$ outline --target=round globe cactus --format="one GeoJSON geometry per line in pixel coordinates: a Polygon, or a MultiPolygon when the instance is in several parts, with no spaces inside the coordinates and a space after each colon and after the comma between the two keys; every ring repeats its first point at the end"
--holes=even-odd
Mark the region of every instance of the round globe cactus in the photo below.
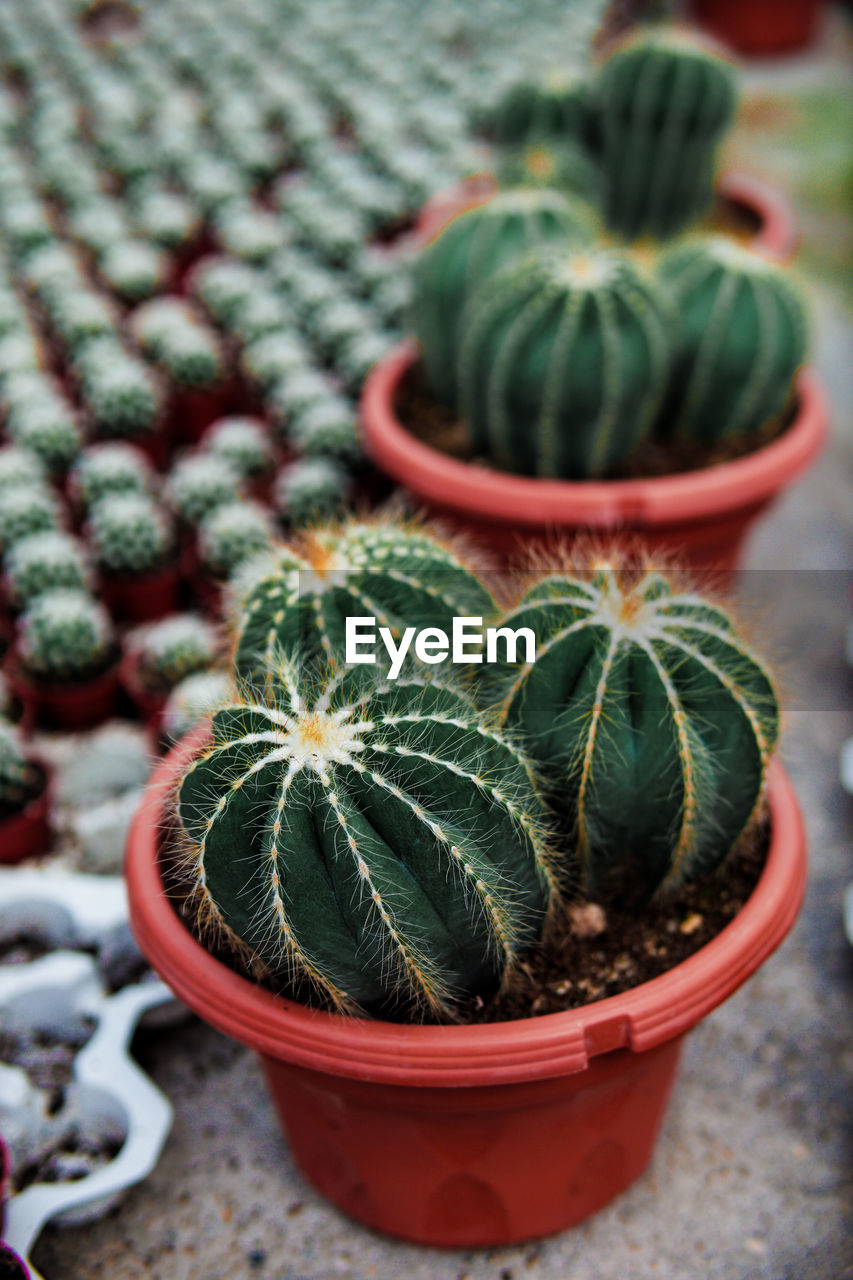
{"type": "Polygon", "coordinates": [[[487,279],[541,243],[553,242],[560,246],[580,245],[592,239],[592,221],[581,206],[556,191],[521,189],[505,192],[457,216],[418,256],[414,269],[413,321],[415,333],[423,348],[424,365],[431,388],[439,398],[453,405],[457,395],[457,353],[465,330],[461,322],[465,303],[487,279]]]}
{"type": "Polygon", "coordinates": [[[194,390],[213,388],[222,381],[225,368],[224,357],[216,336],[205,326],[195,321],[188,322],[180,326],[176,326],[162,337],[155,362],[178,388],[194,390]]]}
{"type": "Polygon", "coordinates": [[[127,491],[106,495],[90,508],[86,529],[88,541],[98,567],[106,573],[121,576],[147,574],[161,567],[173,551],[173,537],[169,521],[163,510],[146,494],[127,491]]]}
{"type": "Polygon", "coordinates": [[[69,492],[76,505],[85,511],[105,496],[125,492],[152,494],[155,487],[154,473],[145,455],[132,445],[121,442],[104,442],[87,446],[80,454],[69,475],[69,492]]]}
{"type": "Polygon", "coordinates": [[[274,534],[270,512],[258,503],[242,501],[222,504],[210,511],[199,524],[198,531],[199,557],[203,570],[215,578],[228,579],[240,565],[249,558],[272,547],[274,534]]]}
{"type": "Polygon", "coordinates": [[[766,764],[778,736],[779,710],[770,676],[720,606],[659,572],[628,571],[604,560],[586,577],[555,573],[536,582],[500,625],[513,629],[529,627],[536,639],[535,657],[506,664],[501,691],[501,722],[506,729],[521,734],[527,750],[548,773],[555,804],[573,830],[574,870],[590,893],[636,903],[711,871],[727,856],[756,811],[763,790],[766,764]]]}
{"type": "Polygon", "coordinates": [[[310,405],[292,419],[289,424],[288,437],[291,443],[308,457],[323,456],[352,460],[360,457],[361,447],[357,414],[352,404],[346,397],[332,393],[322,400],[310,405]]]}
{"type": "Polygon", "coordinates": [[[650,30],[630,39],[601,65],[593,90],[593,111],[598,133],[598,148],[602,169],[605,218],[611,227],[630,239],[645,233],[663,238],[673,234],[704,213],[712,201],[715,151],[733,116],[736,98],[733,72],[725,60],[686,35],[672,29],[650,30]]]}
{"type": "Polygon", "coordinates": [[[0,490],[0,556],[5,557],[13,546],[20,540],[33,534],[56,529],[59,523],[59,513],[56,501],[52,494],[40,484],[23,486],[11,484],[0,490]]]}
{"type": "Polygon", "coordinates": [[[19,730],[0,716],[0,820],[20,810],[33,798],[38,789],[39,777],[38,771],[28,758],[23,737],[19,730]]]}
{"type": "Polygon", "coordinates": [[[96,435],[104,439],[139,439],[150,435],[155,431],[160,417],[162,405],[160,388],[152,373],[141,361],[127,353],[114,341],[101,340],[88,346],[81,352],[77,364],[82,380],[85,404],[91,416],[96,435]]]}
{"type": "Polygon", "coordinates": [[[295,372],[309,366],[312,362],[312,354],[310,346],[299,334],[286,329],[271,331],[259,337],[244,347],[241,357],[242,368],[252,383],[263,391],[295,372]]]}
{"type": "Polygon", "coordinates": [[[192,730],[197,724],[210,716],[223,704],[232,702],[235,696],[234,681],[227,671],[216,669],[195,672],[185,677],[171,690],[162,713],[162,732],[167,741],[177,742],[192,730]]]}
{"type": "Polygon", "coordinates": [[[104,297],[95,293],[84,285],[56,291],[51,297],[47,309],[51,324],[73,359],[86,344],[99,338],[114,336],[119,326],[118,316],[112,304],[104,297]]]}
{"type": "Polygon", "coordinates": [[[35,598],[19,620],[18,645],[19,660],[28,675],[46,683],[75,683],[100,673],[116,659],[116,642],[112,623],[106,610],[99,602],[82,591],[53,590],[35,598]]]}
{"type": "Polygon", "coordinates": [[[273,501],[276,510],[282,519],[296,526],[327,519],[342,511],[347,504],[351,488],[351,478],[343,466],[333,458],[319,456],[298,459],[282,468],[275,479],[273,501]]]}
{"type": "Polygon", "coordinates": [[[8,444],[0,446],[0,493],[7,489],[38,487],[45,488],[46,472],[43,464],[36,455],[29,450],[18,446],[8,444]]]}
{"type": "Polygon", "coordinates": [[[438,1017],[451,1016],[460,997],[493,992],[517,958],[542,933],[554,885],[542,835],[543,811],[523,756],[481,718],[463,696],[437,685],[340,680],[318,682],[281,659],[271,678],[264,703],[243,700],[214,713],[211,745],[190,767],[178,786],[177,812],[187,844],[187,867],[195,881],[200,922],[227,940],[248,965],[302,995],[346,1009],[422,1011],[438,1017]]]}
{"type": "Polygon", "coordinates": [[[387,519],[371,522],[352,519],[341,523],[304,532],[295,545],[246,565],[245,581],[234,581],[234,626],[239,635],[234,668],[239,679],[263,682],[276,651],[299,651],[305,662],[332,661],[345,652],[346,617],[372,614],[396,636],[409,627],[438,626],[450,631],[454,616],[492,617],[496,607],[489,592],[451,546],[418,526],[387,519]]]}
{"type": "Polygon", "coordinates": [[[75,538],[59,529],[32,534],[17,541],[8,551],[4,565],[4,578],[7,594],[12,604],[19,609],[26,608],[32,600],[48,591],[60,588],[89,591],[93,584],[92,569],[84,548],[75,538]]]}
{"type": "Polygon", "coordinates": [[[241,479],[236,469],[225,457],[203,452],[187,456],[175,464],[166,481],[165,494],[170,506],[184,524],[194,525],[217,506],[233,502],[240,492],[241,479]]]}
{"type": "Polygon", "coordinates": [[[47,472],[54,476],[61,476],[72,463],[80,451],[83,437],[81,429],[71,405],[54,393],[48,393],[39,399],[31,400],[8,414],[7,429],[12,442],[37,455],[47,472]]]}
{"type": "Polygon", "coordinates": [[[199,228],[200,220],[194,204],[189,198],[167,190],[154,189],[146,192],[140,197],[135,207],[135,222],[140,232],[149,240],[162,249],[175,250],[191,240],[199,228]]]}
{"type": "Polygon", "coordinates": [[[584,74],[568,71],[554,73],[541,79],[526,78],[515,81],[503,94],[486,121],[488,131],[498,146],[516,148],[524,146],[532,140],[568,141],[587,146],[592,132],[590,113],[590,85],[584,74]]]}
{"type": "Polygon", "coordinates": [[[125,302],[132,304],[150,297],[164,286],[167,273],[167,258],[159,248],[143,240],[131,240],[127,239],[110,245],[99,255],[99,269],[106,284],[125,302]]]}
{"type": "Polygon", "coordinates": [[[675,315],[663,289],[640,271],[626,254],[607,249],[559,250],[546,246],[491,277],[472,297],[461,320],[463,339],[457,363],[460,404],[476,450],[514,473],[563,478],[587,478],[604,474],[623,461],[651,431],[669,385],[676,344],[675,315]]]}
{"type": "Polygon", "coordinates": [[[155,693],[167,693],[189,675],[210,668],[218,658],[219,640],[215,627],[198,614],[180,612],[139,628],[127,636],[126,651],[133,656],[139,680],[146,689],[155,693]]]}
{"type": "Polygon", "coordinates": [[[676,302],[680,324],[681,343],[667,425],[673,432],[706,443],[755,433],[781,416],[790,398],[794,377],[806,358],[808,329],[804,303],[783,272],[763,257],[721,235],[684,244],[661,259],[659,275],[676,302]]]}
{"type": "Polygon", "coordinates": [[[244,480],[259,479],[270,473],[274,464],[273,451],[267,428],[261,419],[238,416],[228,416],[215,421],[205,431],[201,441],[202,448],[215,456],[224,457],[244,480]]]}
{"type": "Polygon", "coordinates": [[[191,293],[200,301],[215,320],[226,327],[230,327],[238,312],[259,285],[259,274],[247,265],[223,256],[204,258],[193,270],[190,277],[191,293]]]}

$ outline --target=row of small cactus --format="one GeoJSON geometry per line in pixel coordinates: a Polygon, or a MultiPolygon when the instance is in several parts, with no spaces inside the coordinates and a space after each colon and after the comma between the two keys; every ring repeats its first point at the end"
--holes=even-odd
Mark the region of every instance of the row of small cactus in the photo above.
{"type": "Polygon", "coordinates": [[[729,854],[759,809],[768,759],[778,736],[778,708],[770,677],[721,607],[661,573],[599,558],[589,570],[539,574],[513,609],[502,612],[483,583],[451,547],[419,528],[378,520],[322,529],[246,569],[233,598],[237,692],[213,717],[212,737],[179,784],[177,806],[202,929],[229,943],[253,973],[338,1008],[451,1017],[461,997],[493,992],[525,948],[540,938],[559,895],[569,889],[634,907],[713,870],[729,854]],[[398,636],[403,626],[450,628],[453,616],[473,616],[536,635],[536,657],[509,654],[464,684],[436,679],[436,669],[409,664],[394,681],[383,668],[348,667],[344,660],[344,619],[365,613],[398,636]]]}

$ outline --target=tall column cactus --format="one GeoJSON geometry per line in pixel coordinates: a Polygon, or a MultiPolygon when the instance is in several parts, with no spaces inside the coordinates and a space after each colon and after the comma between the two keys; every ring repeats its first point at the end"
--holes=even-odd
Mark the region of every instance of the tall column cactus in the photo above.
{"type": "Polygon", "coordinates": [[[568,72],[555,73],[540,80],[526,78],[516,81],[504,92],[486,124],[497,145],[505,147],[520,147],[538,139],[573,142],[585,147],[590,135],[590,86],[584,74],[568,72]]]}
{"type": "Polygon", "coordinates": [[[541,931],[555,884],[541,834],[543,815],[526,759],[476,713],[465,698],[437,685],[357,680],[345,673],[318,683],[284,660],[276,669],[263,704],[247,700],[214,714],[212,745],[191,766],[179,786],[177,810],[190,847],[189,864],[198,895],[200,923],[228,940],[252,968],[344,1009],[421,1010],[448,1017],[458,996],[494,990],[505,970],[541,931]]]}
{"type": "Polygon", "coordinates": [[[450,547],[423,529],[392,520],[369,522],[354,521],[309,532],[292,548],[283,548],[258,570],[247,566],[254,579],[243,592],[236,583],[239,636],[234,660],[237,677],[262,689],[279,652],[298,652],[305,662],[333,662],[344,657],[346,617],[371,616],[398,636],[404,628],[434,626],[451,629],[453,616],[492,616],[496,607],[489,592],[450,547]]]}
{"type": "Polygon", "coordinates": [[[598,147],[603,173],[605,216],[609,225],[631,240],[644,233],[660,237],[670,236],[705,212],[712,200],[715,150],[734,113],[735,95],[733,72],[723,59],[678,31],[664,29],[640,34],[615,51],[601,66],[593,91],[593,112],[598,132],[598,147]]]}
{"type": "Polygon", "coordinates": [[[573,826],[577,865],[588,891],[641,902],[659,887],[677,886],[713,869],[730,851],[754,813],[763,789],[765,767],[778,735],[778,707],[770,677],[719,606],[689,591],[680,591],[656,571],[633,577],[603,566],[588,580],[556,573],[533,586],[503,625],[532,627],[538,643],[535,662],[505,670],[501,705],[503,727],[522,733],[526,749],[549,773],[557,805],[573,826]]]}
{"type": "Polygon", "coordinates": [[[451,405],[456,397],[456,354],[464,331],[460,320],[465,302],[484,280],[537,245],[547,242],[577,245],[590,242],[595,232],[591,216],[582,204],[550,189],[520,188],[501,193],[490,200],[458,215],[419,255],[414,270],[413,320],[416,335],[422,345],[426,371],[433,393],[451,405]]]}
{"type": "Polygon", "coordinates": [[[470,429],[475,449],[515,473],[564,478],[584,478],[601,475],[622,461],[651,430],[668,385],[676,342],[674,314],[663,289],[643,274],[624,253],[600,248],[557,250],[546,246],[495,274],[474,294],[463,315],[461,327],[464,336],[457,362],[461,409],[470,429]]]}
{"type": "Polygon", "coordinates": [[[807,322],[804,304],[786,276],[764,257],[720,235],[684,243],[661,259],[659,274],[677,305],[680,319],[681,346],[668,425],[674,431],[707,444],[755,432],[782,415],[790,396],[794,376],[804,361],[807,348],[807,322]]]}

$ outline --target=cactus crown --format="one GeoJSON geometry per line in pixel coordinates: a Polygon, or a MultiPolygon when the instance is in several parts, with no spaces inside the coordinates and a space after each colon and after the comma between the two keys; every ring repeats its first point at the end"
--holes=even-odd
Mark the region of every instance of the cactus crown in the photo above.
{"type": "Polygon", "coordinates": [[[497,273],[474,294],[461,319],[463,339],[457,365],[460,401],[476,450],[516,473],[565,478],[583,478],[603,474],[617,465],[650,433],[668,386],[675,345],[675,317],[663,290],[638,269],[626,253],[605,249],[559,250],[546,246],[497,273]]]}
{"type": "Polygon", "coordinates": [[[600,183],[600,175],[594,161],[582,147],[570,141],[553,141],[548,138],[532,138],[522,147],[507,151],[502,155],[499,166],[499,179],[502,186],[527,188],[532,187],[554,188],[580,198],[592,201],[596,199],[600,183]]]}
{"type": "Polygon", "coordinates": [[[209,453],[196,453],[180,460],[173,468],[167,480],[166,491],[169,502],[182,521],[188,524],[196,524],[217,506],[233,502],[239,491],[240,478],[235,468],[226,458],[209,453]]]}
{"type": "Polygon", "coordinates": [[[418,256],[414,269],[413,313],[415,332],[422,345],[427,375],[435,395],[451,404],[455,401],[458,375],[456,355],[465,331],[461,320],[465,303],[483,282],[538,245],[547,242],[579,245],[591,241],[593,230],[591,219],[584,207],[555,191],[522,188],[507,191],[458,215],[418,256]]]}
{"type": "Polygon", "coordinates": [[[115,638],[110,617],[101,604],[82,592],[66,590],[52,590],[36,598],[20,618],[19,655],[26,672],[50,682],[67,682],[83,679],[104,669],[115,653],[115,638]]]}
{"type": "Polygon", "coordinates": [[[103,438],[139,437],[154,432],[161,408],[160,392],[153,374],[142,362],[126,352],[112,340],[103,339],[89,345],[81,352],[77,362],[81,374],[85,398],[92,415],[97,434],[103,438]]]}
{"type": "Polygon", "coordinates": [[[55,499],[43,485],[36,486],[11,485],[0,490],[0,555],[4,556],[17,541],[32,534],[56,528],[58,523],[58,511],[55,499]]]}
{"type": "Polygon", "coordinates": [[[5,582],[10,599],[17,608],[24,608],[35,597],[57,588],[64,588],[88,591],[92,585],[92,572],[85,551],[73,537],[59,530],[47,530],[21,539],[10,548],[5,561],[5,582]]]}
{"type": "Polygon", "coordinates": [[[39,399],[33,399],[9,414],[8,423],[9,435],[15,443],[37,455],[43,463],[47,471],[53,474],[61,474],[76,457],[81,447],[82,433],[71,407],[59,395],[49,392],[39,399]]]}
{"type": "Polygon", "coordinates": [[[263,704],[247,699],[214,714],[212,747],[189,768],[180,785],[177,810],[191,848],[190,860],[204,925],[220,930],[253,967],[341,1008],[424,1010],[448,1017],[459,995],[493,990],[522,947],[540,933],[554,884],[542,838],[542,811],[523,756],[477,715],[464,697],[434,684],[387,685],[344,675],[315,683],[279,657],[273,668],[263,704]]]}
{"type": "Polygon", "coordinates": [[[266,427],[262,420],[248,417],[233,416],[217,420],[205,431],[202,442],[205,449],[216,456],[223,457],[236,469],[243,478],[249,479],[262,476],[269,472],[272,466],[272,450],[266,427]]]}
{"type": "Polygon", "coordinates": [[[132,492],[122,492],[106,495],[90,509],[86,530],[98,565],[109,573],[122,574],[140,574],[148,572],[162,565],[172,550],[172,534],[169,523],[162,509],[148,495],[132,492]]]}
{"type": "Polygon", "coordinates": [[[207,514],[201,522],[198,529],[200,559],[206,571],[216,577],[227,578],[247,559],[272,547],[274,535],[269,511],[258,503],[241,501],[222,504],[207,514]]]}
{"type": "Polygon", "coordinates": [[[281,469],[276,478],[274,490],[274,504],[280,516],[296,527],[330,518],[342,511],[346,503],[350,483],[348,474],[342,465],[333,458],[323,456],[299,458],[281,469]]]}
{"type": "Polygon", "coordinates": [[[35,454],[23,447],[3,444],[0,448],[0,493],[8,489],[22,488],[43,487],[46,477],[44,466],[35,454]]]}
{"type": "Polygon", "coordinates": [[[137,658],[139,676],[145,686],[156,691],[171,689],[188,675],[211,666],[216,659],[218,640],[215,628],[201,616],[191,613],[175,614],[137,629],[129,640],[129,648],[137,658]]]}
{"type": "Polygon", "coordinates": [[[681,345],[670,415],[673,430],[704,442],[755,432],[779,417],[786,406],[795,374],[806,358],[807,326],[804,304],[784,273],[765,258],[725,237],[718,236],[685,243],[662,258],[658,274],[674,298],[680,318],[681,345]]]}
{"type": "Polygon", "coordinates": [[[106,442],[90,446],[82,451],[69,476],[71,492],[76,502],[85,510],[109,494],[124,492],[151,493],[154,485],[154,474],[144,454],[133,446],[119,442],[106,442]]]}
{"type": "Polygon", "coordinates": [[[615,51],[601,66],[594,90],[595,107],[604,189],[605,215],[609,225],[629,239],[646,232],[662,237],[671,235],[704,212],[711,202],[715,148],[734,112],[735,98],[733,72],[723,59],[678,32],[664,29],[640,35],[615,51]]]}
{"type": "Polygon", "coordinates": [[[129,302],[134,302],[150,297],[164,282],[166,270],[166,259],[161,250],[145,241],[121,240],[107,246],[100,256],[99,266],[102,274],[109,285],[121,298],[129,302]]]}
{"type": "Polygon", "coordinates": [[[438,626],[450,629],[453,616],[491,616],[496,608],[489,592],[450,547],[425,531],[396,521],[368,523],[355,520],[305,533],[293,548],[281,548],[266,567],[260,566],[239,603],[241,622],[235,658],[236,676],[261,688],[277,651],[300,653],[306,662],[341,660],[345,646],[345,619],[349,616],[376,616],[378,625],[388,627],[396,634],[406,626],[438,626]]]}
{"type": "Polygon", "coordinates": [[[17,810],[24,806],[33,795],[37,777],[36,770],[27,758],[24,742],[22,736],[15,726],[0,717],[0,817],[6,812],[17,810]]]}
{"type": "Polygon", "coordinates": [[[611,560],[584,577],[557,573],[536,582],[503,624],[532,627],[538,644],[535,663],[507,667],[501,691],[501,720],[506,728],[521,732],[530,755],[549,769],[557,804],[573,828],[577,869],[591,892],[642,902],[659,887],[676,886],[713,869],[730,851],[754,813],[762,793],[765,767],[778,735],[778,706],[770,677],[739,636],[729,616],[718,605],[669,581],[662,573],[621,570],[611,560]]]}

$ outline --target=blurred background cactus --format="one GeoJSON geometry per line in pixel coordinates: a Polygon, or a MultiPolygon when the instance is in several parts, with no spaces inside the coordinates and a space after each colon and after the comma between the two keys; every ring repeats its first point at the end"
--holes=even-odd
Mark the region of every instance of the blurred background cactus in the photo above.
{"type": "Polygon", "coordinates": [[[220,643],[217,631],[206,619],[195,613],[182,613],[172,615],[134,630],[128,637],[126,652],[132,655],[138,678],[144,688],[153,693],[167,693],[189,675],[210,668],[217,659],[220,643]]]}
{"type": "Polygon", "coordinates": [[[174,541],[169,521],[165,512],[145,493],[121,492],[106,495],[92,507],[88,515],[87,534],[95,561],[103,572],[114,575],[140,575],[150,573],[164,565],[173,551],[174,541]]]}
{"type": "Polygon", "coordinates": [[[18,635],[18,656],[26,675],[48,683],[71,683],[84,680],[103,671],[116,658],[116,640],[109,614],[99,602],[83,592],[67,590],[52,590],[36,598],[21,616],[18,635]]]}
{"type": "Polygon", "coordinates": [[[11,603],[18,609],[24,609],[30,601],[50,590],[61,588],[91,592],[94,580],[92,567],[85,549],[75,538],[60,530],[48,530],[24,537],[10,548],[5,561],[4,582],[11,603]]]}

